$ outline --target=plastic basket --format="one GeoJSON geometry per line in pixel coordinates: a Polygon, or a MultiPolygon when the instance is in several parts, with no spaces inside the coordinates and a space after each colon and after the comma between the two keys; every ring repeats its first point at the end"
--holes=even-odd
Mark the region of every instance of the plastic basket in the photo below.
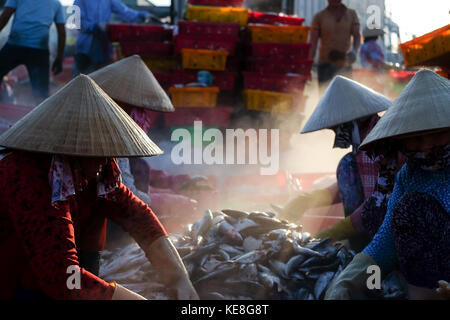
{"type": "Polygon", "coordinates": [[[249,15],[249,19],[248,22],[251,23],[264,24],[275,25],[279,24],[292,25],[302,26],[305,20],[304,18],[290,16],[280,15],[272,13],[267,13],[251,11],[249,15]]]}
{"type": "Polygon", "coordinates": [[[231,115],[233,111],[233,107],[217,107],[212,109],[198,108],[178,108],[175,112],[169,113],[164,113],[165,123],[165,127],[192,126],[194,123],[194,121],[202,121],[203,126],[208,126],[224,128],[229,128],[231,120],[231,115]]]}
{"type": "Polygon", "coordinates": [[[312,60],[301,60],[289,59],[289,57],[284,57],[280,56],[275,58],[268,58],[252,57],[248,58],[246,66],[247,70],[251,72],[270,73],[292,73],[310,77],[312,68],[313,62],[312,60]]]}
{"type": "Polygon", "coordinates": [[[441,56],[443,61],[448,58],[450,51],[450,24],[442,28],[441,28],[405,43],[399,45],[405,62],[406,66],[430,65],[439,64],[438,60],[441,56]]]}
{"type": "Polygon", "coordinates": [[[304,60],[308,59],[311,47],[311,43],[251,43],[249,55],[260,57],[267,57],[276,55],[291,56],[297,59],[304,60]]]}
{"type": "Polygon", "coordinates": [[[190,0],[187,2],[191,5],[209,6],[226,7],[242,7],[245,1],[246,0],[190,0]]]}
{"type": "Polygon", "coordinates": [[[187,20],[192,21],[217,22],[224,22],[239,23],[242,27],[247,25],[249,10],[242,8],[220,7],[196,6],[189,6],[186,12],[186,16],[187,20]]]}
{"type": "Polygon", "coordinates": [[[249,25],[248,28],[250,32],[252,42],[265,43],[269,42],[274,43],[307,43],[309,31],[311,30],[311,27],[297,26],[284,26],[262,25],[249,25]]]}
{"type": "Polygon", "coordinates": [[[121,47],[121,51],[124,56],[129,56],[137,54],[143,57],[156,56],[165,56],[173,54],[173,47],[172,43],[166,42],[142,42],[134,41],[130,42],[120,42],[121,47]]]}
{"type": "Polygon", "coordinates": [[[113,42],[116,41],[136,41],[140,40],[157,42],[170,41],[172,38],[173,30],[170,28],[166,28],[162,26],[152,26],[138,25],[116,24],[112,24],[108,26],[109,39],[113,42]]]}
{"type": "MultiPolygon", "coordinates": [[[[220,90],[230,91],[234,89],[237,73],[233,72],[219,71],[211,72],[213,76],[213,85],[220,88],[220,90]]],[[[173,73],[172,78],[172,85],[179,84],[183,84],[183,85],[194,82],[197,82],[197,71],[183,70],[178,70],[173,73]]]]}
{"type": "Polygon", "coordinates": [[[305,85],[308,78],[304,76],[298,75],[269,74],[265,73],[259,73],[243,72],[244,78],[244,88],[247,89],[269,91],[274,91],[288,93],[303,93],[305,85]]]}
{"type": "Polygon", "coordinates": [[[164,90],[168,90],[173,84],[173,73],[171,72],[155,71],[157,72],[153,72],[153,74],[157,80],[158,82],[164,90]]]}
{"type": "Polygon", "coordinates": [[[182,64],[184,69],[200,69],[218,71],[224,71],[226,67],[228,52],[222,51],[209,50],[197,49],[182,49],[182,64]]]}
{"type": "Polygon", "coordinates": [[[241,27],[239,23],[222,23],[208,22],[186,21],[178,21],[178,31],[180,35],[188,35],[211,36],[217,36],[231,38],[238,38],[239,36],[240,27],[241,27]]]}
{"type": "Polygon", "coordinates": [[[144,62],[147,66],[152,72],[159,71],[170,71],[175,70],[178,66],[178,59],[174,57],[147,57],[143,59],[144,62]]]}
{"type": "Polygon", "coordinates": [[[214,50],[219,51],[227,51],[231,56],[235,54],[237,44],[239,40],[238,38],[232,38],[213,36],[179,35],[176,36],[174,41],[175,45],[175,54],[179,54],[183,48],[194,49],[214,50]]]}
{"type": "Polygon", "coordinates": [[[178,88],[172,87],[168,90],[172,98],[172,102],[175,107],[195,107],[212,108],[216,106],[217,102],[217,97],[219,93],[220,89],[217,87],[186,87],[178,88]]]}
{"type": "Polygon", "coordinates": [[[249,89],[243,91],[245,105],[248,110],[252,110],[268,112],[279,113],[289,113],[294,107],[295,100],[296,96],[293,94],[273,92],[271,91],[251,90],[249,89]]]}

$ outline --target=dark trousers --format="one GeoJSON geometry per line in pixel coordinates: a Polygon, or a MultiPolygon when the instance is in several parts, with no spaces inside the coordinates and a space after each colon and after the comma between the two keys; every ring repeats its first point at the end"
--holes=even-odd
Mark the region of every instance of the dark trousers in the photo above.
{"type": "Polygon", "coordinates": [[[324,63],[326,64],[319,64],[318,67],[318,78],[319,84],[323,84],[330,81],[337,75],[341,75],[345,76],[349,78],[352,78],[352,68],[350,67],[338,67],[328,63],[324,63]]]}
{"type": "Polygon", "coordinates": [[[79,54],[75,54],[74,59],[73,77],[75,77],[79,75],[80,74],[84,74],[86,75],[91,73],[109,64],[106,62],[99,63],[94,61],[87,55],[77,53],[79,54]]]}
{"type": "Polygon", "coordinates": [[[48,50],[37,49],[28,47],[6,44],[0,52],[0,81],[13,69],[22,64],[26,66],[29,75],[32,88],[33,97],[44,99],[48,97],[49,93],[49,85],[50,69],[49,54],[48,50]]]}

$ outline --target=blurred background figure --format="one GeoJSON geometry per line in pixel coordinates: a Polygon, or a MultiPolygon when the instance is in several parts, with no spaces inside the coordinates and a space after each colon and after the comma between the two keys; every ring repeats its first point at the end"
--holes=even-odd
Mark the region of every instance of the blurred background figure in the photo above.
{"type": "Polygon", "coordinates": [[[377,42],[378,38],[384,35],[384,32],[380,29],[369,29],[367,28],[363,31],[364,43],[361,48],[360,53],[361,63],[364,69],[381,71],[384,70],[385,64],[385,59],[383,51],[377,42]]]}
{"type": "Polygon", "coordinates": [[[360,37],[360,25],[357,13],[353,10],[346,7],[341,0],[328,0],[328,7],[316,14],[313,19],[310,40],[312,47],[310,55],[312,61],[315,57],[319,40],[320,40],[319,56],[318,61],[318,75],[319,85],[332,80],[335,75],[340,74],[351,78],[352,70],[352,64],[356,61],[357,53],[360,47],[361,38],[360,37]]]}
{"type": "Polygon", "coordinates": [[[144,22],[150,18],[150,13],[143,11],[138,11],[131,9],[126,6],[119,0],[75,0],[74,5],[79,6],[81,13],[81,29],[77,39],[74,68],[74,77],[80,73],[88,74],[101,68],[110,63],[112,51],[107,32],[107,26],[113,13],[120,19],[126,22],[144,22]]]}
{"type": "Polygon", "coordinates": [[[0,52],[0,82],[9,71],[20,65],[26,65],[31,82],[33,97],[39,102],[49,96],[49,79],[50,75],[49,54],[49,34],[51,25],[55,22],[58,34],[58,49],[56,58],[53,63],[52,70],[55,75],[61,73],[65,44],[66,35],[65,30],[65,18],[62,6],[58,0],[44,0],[40,1],[28,0],[8,0],[5,4],[5,8],[0,17],[0,33],[6,25],[14,13],[14,18],[10,34],[7,43],[0,52]]]}

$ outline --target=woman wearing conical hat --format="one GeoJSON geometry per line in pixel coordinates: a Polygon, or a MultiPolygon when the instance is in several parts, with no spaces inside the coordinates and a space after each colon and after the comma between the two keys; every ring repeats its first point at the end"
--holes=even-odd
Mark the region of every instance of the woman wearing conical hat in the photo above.
{"type": "Polygon", "coordinates": [[[99,254],[105,243],[106,220],[111,219],[120,225],[134,237],[160,275],[161,279],[178,294],[173,298],[185,299],[198,298],[180,258],[169,239],[165,230],[151,209],[122,184],[116,158],[121,157],[147,157],[163,153],[117,104],[109,97],[87,76],[79,76],[33,110],[0,137],[0,145],[10,151],[0,162],[0,208],[0,253],[2,257],[0,264],[0,274],[2,286],[0,296],[5,299],[16,298],[89,299],[142,299],[142,297],[115,283],[108,283],[97,277],[99,266],[99,254]],[[80,283],[68,281],[69,275],[79,279],[80,283]]]}
{"type": "Polygon", "coordinates": [[[437,298],[434,289],[439,287],[438,293],[450,299],[450,234],[450,81],[428,70],[418,72],[384,116],[363,142],[361,148],[366,149],[383,142],[388,143],[394,141],[401,144],[401,152],[405,154],[407,161],[397,175],[393,193],[388,205],[388,211],[382,225],[372,241],[351,263],[332,284],[327,293],[327,299],[350,299],[360,297],[365,293],[367,278],[366,268],[371,265],[378,265],[384,275],[397,266],[410,286],[409,298],[437,298]]]}
{"type": "MultiPolygon", "coordinates": [[[[141,128],[144,132],[148,133],[151,124],[150,111],[167,112],[171,112],[175,111],[170,99],[161,87],[152,73],[138,55],[133,56],[120,60],[101,69],[89,75],[118,105],[122,107],[141,128]]],[[[122,172],[123,183],[130,188],[140,199],[150,205],[151,201],[148,192],[144,192],[136,188],[133,175],[131,174],[130,161],[127,157],[119,159],[119,166],[122,172]]]]}
{"type": "MultiPolygon", "coordinates": [[[[346,219],[317,235],[319,237],[330,237],[334,240],[341,240],[354,237],[360,234],[371,237],[375,234],[383,219],[385,212],[387,200],[392,192],[394,176],[397,169],[397,158],[395,153],[388,153],[385,149],[383,155],[379,154],[375,157],[371,157],[365,152],[357,151],[359,144],[371,130],[379,119],[377,113],[386,110],[392,103],[389,99],[358,83],[339,75],[331,83],[317,107],[303,129],[302,133],[311,132],[324,129],[333,129],[336,135],[334,147],[343,148],[353,147],[353,151],[344,156],[337,167],[337,184],[325,189],[317,190],[310,193],[303,194],[291,201],[284,209],[283,214],[299,220],[307,209],[343,202],[346,219]]],[[[356,245],[365,239],[357,241],[352,242],[356,245]]]]}
{"type": "MultiPolygon", "coordinates": [[[[113,63],[89,75],[117,104],[125,110],[144,132],[148,133],[151,123],[151,112],[174,112],[175,110],[169,98],[143,60],[136,54],[113,63]]],[[[138,158],[119,158],[119,167],[122,173],[123,182],[133,193],[163,216],[170,216],[171,212],[176,211],[176,207],[182,208],[186,216],[191,216],[197,209],[197,202],[183,195],[170,193],[166,191],[162,193],[154,192],[150,193],[149,181],[157,183],[156,188],[160,189],[164,188],[175,190],[187,185],[196,186],[189,175],[182,175],[172,176],[163,171],[152,169],[144,159],[138,158]]],[[[109,238],[119,243],[126,241],[114,238],[129,238],[123,233],[113,223],[108,226],[116,236],[109,238]]]]}

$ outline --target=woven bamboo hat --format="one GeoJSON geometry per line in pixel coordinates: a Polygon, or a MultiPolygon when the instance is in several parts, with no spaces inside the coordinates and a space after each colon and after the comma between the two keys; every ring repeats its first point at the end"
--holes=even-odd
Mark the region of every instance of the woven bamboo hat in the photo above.
{"type": "Polygon", "coordinates": [[[170,99],[146,65],[138,55],[134,55],[118,61],[88,75],[113,99],[120,104],[123,103],[133,106],[160,112],[171,112],[175,111],[170,99]]]}
{"type": "Polygon", "coordinates": [[[162,154],[160,149],[132,119],[88,76],[80,75],[34,109],[7,131],[0,136],[0,145],[7,148],[35,152],[91,157],[144,157],[162,154]]]}
{"type": "Polygon", "coordinates": [[[361,145],[363,149],[373,142],[387,138],[426,131],[431,131],[445,129],[450,127],[450,81],[429,70],[423,69],[417,73],[405,88],[389,110],[386,113],[368,135],[361,145]]]}
{"type": "Polygon", "coordinates": [[[341,124],[345,123],[368,116],[373,115],[386,110],[392,105],[392,101],[386,97],[359,83],[342,76],[336,76],[330,84],[316,108],[304,127],[301,133],[307,133],[325,129],[329,129],[341,124]]]}

